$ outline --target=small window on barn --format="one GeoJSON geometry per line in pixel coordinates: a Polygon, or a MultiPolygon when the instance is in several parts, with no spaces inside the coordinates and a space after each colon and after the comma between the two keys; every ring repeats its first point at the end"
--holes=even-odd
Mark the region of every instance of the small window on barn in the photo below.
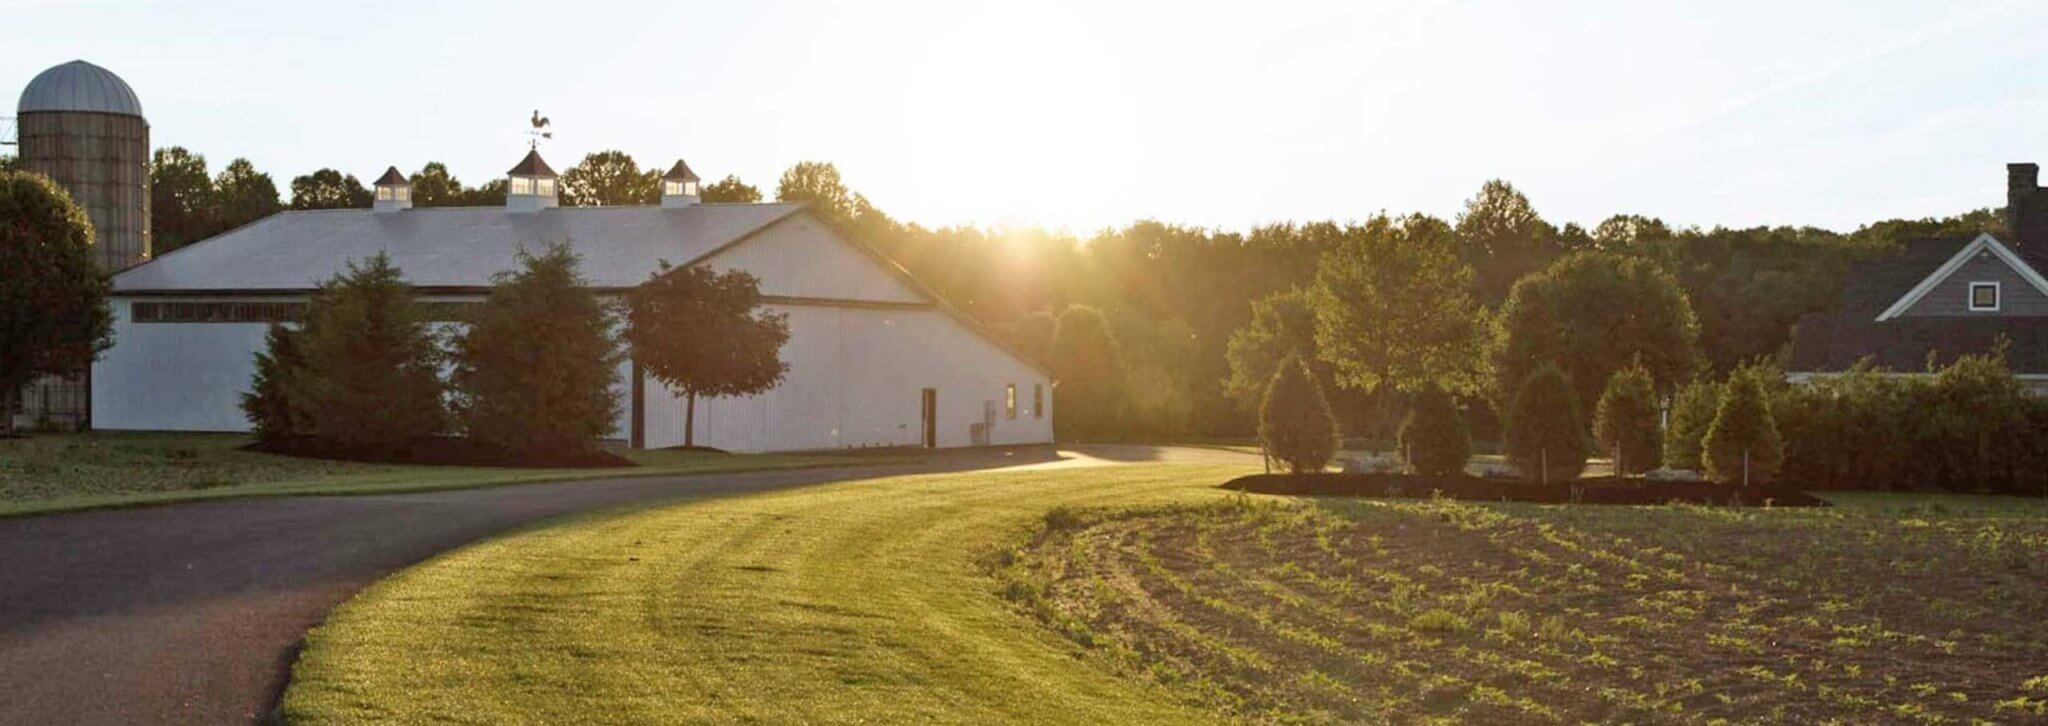
{"type": "Polygon", "coordinates": [[[2000,307],[2000,284],[1996,282],[1972,282],[1969,288],[1969,310],[1974,311],[1998,311],[2000,307]]]}
{"type": "Polygon", "coordinates": [[[1005,403],[1006,419],[1017,419],[1018,411],[1018,402],[1017,389],[1016,384],[1006,384],[1005,403]]]}
{"type": "Polygon", "coordinates": [[[1044,393],[1043,384],[1034,384],[1034,395],[1033,408],[1034,418],[1038,418],[1042,419],[1044,416],[1044,393]]]}

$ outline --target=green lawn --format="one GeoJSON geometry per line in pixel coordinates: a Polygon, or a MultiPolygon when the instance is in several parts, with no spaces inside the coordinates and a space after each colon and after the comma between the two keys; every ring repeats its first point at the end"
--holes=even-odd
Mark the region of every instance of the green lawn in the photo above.
{"type": "Polygon", "coordinates": [[[241,435],[173,433],[50,434],[0,441],[0,516],[228,497],[328,494],[364,494],[463,488],[530,482],[912,461],[922,456],[914,452],[864,452],[788,455],[740,455],[671,451],[621,451],[641,466],[615,469],[526,469],[481,467],[386,465],[281,456],[240,450],[250,439],[241,435]]]}
{"type": "Polygon", "coordinates": [[[986,560],[1026,537],[1048,509],[1225,498],[1214,485],[1255,466],[1146,464],[902,477],[683,504],[608,516],[590,516],[477,544],[400,573],[363,592],[310,634],[282,707],[289,721],[310,723],[407,722],[938,722],[1196,723],[1209,720],[1166,689],[1128,678],[1018,612],[998,591],[986,560]]]}

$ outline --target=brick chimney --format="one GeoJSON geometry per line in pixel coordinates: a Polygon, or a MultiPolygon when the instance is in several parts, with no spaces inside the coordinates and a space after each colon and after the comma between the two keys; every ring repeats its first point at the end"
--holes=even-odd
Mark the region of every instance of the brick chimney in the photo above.
{"type": "Polygon", "coordinates": [[[2039,187],[2039,165],[2034,163],[2009,163],[2008,168],[2008,193],[2006,220],[2011,242],[2017,247],[2048,249],[2048,190],[2039,187]]]}

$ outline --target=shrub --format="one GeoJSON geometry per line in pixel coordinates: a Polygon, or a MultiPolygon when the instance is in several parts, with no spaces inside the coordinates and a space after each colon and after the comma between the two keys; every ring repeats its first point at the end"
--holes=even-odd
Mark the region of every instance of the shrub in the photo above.
{"type": "Polygon", "coordinates": [[[1259,435],[1268,453],[1283,462],[1295,473],[1321,472],[1335,452],[1337,434],[1335,422],[1317,379],[1297,357],[1288,357],[1276,370],[1268,385],[1260,413],[1259,435]]]}
{"type": "Polygon", "coordinates": [[[306,435],[311,429],[304,407],[292,398],[292,390],[303,385],[300,378],[304,362],[297,341],[297,332],[280,324],[272,324],[266,332],[266,350],[255,354],[255,372],[250,391],[243,394],[241,406],[251,423],[255,437],[262,441],[274,442],[306,435]]]}
{"type": "Polygon", "coordinates": [[[1564,373],[1554,365],[1545,365],[1533,372],[1521,386],[1510,408],[1506,431],[1507,456],[1511,464],[1526,477],[1547,481],[1573,479],[1582,474],[1587,454],[1587,442],[1574,391],[1564,373]]]}
{"type": "Polygon", "coordinates": [[[1763,483],[1772,480],[1782,460],[1782,442],[1762,387],[1754,373],[1745,371],[1732,375],[1714,420],[1703,441],[1708,477],[1714,481],[1726,484],[1763,483]]]}
{"type": "Polygon", "coordinates": [[[1616,457],[1615,466],[1618,474],[1640,474],[1655,467],[1660,457],[1659,411],[1653,381],[1648,371],[1639,364],[1633,364],[1617,371],[1610,379],[1597,404],[1594,423],[1594,437],[1602,451],[1616,457]]]}
{"type": "Polygon", "coordinates": [[[1663,455],[1666,468],[1698,471],[1704,468],[1702,457],[1702,442],[1718,410],[1722,393],[1721,386],[1715,382],[1702,380],[1690,383],[1680,388],[1675,396],[1664,435],[1663,455]]]}
{"type": "Polygon", "coordinates": [[[620,406],[611,389],[618,381],[618,345],[611,333],[615,319],[577,272],[578,258],[566,244],[556,244],[537,256],[520,251],[521,272],[499,274],[490,293],[469,321],[468,329],[454,339],[450,383],[457,393],[456,419],[472,440],[510,453],[547,455],[583,453],[596,449],[598,441],[614,427],[620,406]]]}
{"type": "Polygon", "coordinates": [[[1417,472],[1428,475],[1447,476],[1463,473],[1472,451],[1471,437],[1452,397],[1440,389],[1429,388],[1415,394],[1412,405],[1399,430],[1400,445],[1408,462],[1417,472]]]}
{"type": "Polygon", "coordinates": [[[304,364],[289,396],[307,412],[310,433],[324,444],[346,450],[381,450],[441,432],[446,420],[437,363],[440,357],[422,311],[394,265],[381,252],[364,263],[350,262],[346,271],[321,286],[309,305],[303,330],[296,337],[304,364]]]}

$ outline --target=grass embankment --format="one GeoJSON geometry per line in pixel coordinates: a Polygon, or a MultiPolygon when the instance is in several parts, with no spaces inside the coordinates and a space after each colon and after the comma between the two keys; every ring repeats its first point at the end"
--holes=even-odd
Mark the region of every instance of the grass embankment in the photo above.
{"type": "Polygon", "coordinates": [[[1440,718],[1481,723],[1570,722],[1910,722],[2032,721],[2048,712],[2048,503],[2024,499],[1844,495],[1833,509],[1750,510],[1686,507],[1590,507],[1328,500],[1316,504],[1232,502],[1160,510],[1056,512],[1035,542],[1017,549],[1003,573],[1012,593],[1044,621],[1134,673],[1169,684],[1225,713],[1272,721],[1414,722],[1440,718]]]}
{"type": "Polygon", "coordinates": [[[674,451],[620,451],[640,466],[608,469],[528,469],[457,466],[388,465],[282,456],[240,450],[251,440],[241,435],[172,433],[90,433],[86,434],[50,434],[0,440],[0,516],[229,497],[387,493],[465,488],[546,481],[669,475],[909,461],[921,456],[913,452],[864,452],[776,455],[743,455],[674,451]]]}
{"type": "Polygon", "coordinates": [[[1153,684],[1117,676],[1113,667],[1018,613],[998,592],[986,559],[1029,536],[1033,525],[1051,508],[1213,500],[1227,496],[1214,485],[1257,467],[1253,465],[1149,465],[982,472],[882,479],[588,517],[472,545],[391,577],[339,608],[309,636],[281,708],[289,721],[310,723],[409,722],[949,722],[1196,723],[1208,718],[1153,684]]]}

